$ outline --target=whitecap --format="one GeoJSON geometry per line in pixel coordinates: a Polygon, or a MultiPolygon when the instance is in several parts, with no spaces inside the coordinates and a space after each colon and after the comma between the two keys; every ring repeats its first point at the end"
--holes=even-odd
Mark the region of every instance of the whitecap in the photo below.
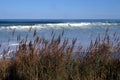
{"type": "Polygon", "coordinates": [[[116,26],[120,25],[120,23],[115,23],[101,22],[80,22],[78,23],[54,23],[42,24],[28,25],[18,25],[14,26],[16,25],[12,26],[4,26],[0,27],[0,30],[4,30],[2,29],[6,30],[4,29],[8,30],[12,29],[12,30],[16,29],[14,30],[29,30],[30,28],[35,29],[41,29],[39,30],[43,29],[52,28],[56,29],[61,28],[72,28],[76,27],[81,28],[90,28],[96,26],[116,26]]]}

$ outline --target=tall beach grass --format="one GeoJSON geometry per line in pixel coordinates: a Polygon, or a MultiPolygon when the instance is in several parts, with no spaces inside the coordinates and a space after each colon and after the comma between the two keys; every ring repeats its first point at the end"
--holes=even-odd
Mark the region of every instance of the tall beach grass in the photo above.
{"type": "MultiPolygon", "coordinates": [[[[51,32],[51,39],[49,40],[40,37],[37,34],[36,29],[33,34],[33,40],[29,41],[26,35],[26,38],[21,40],[19,35],[18,34],[17,40],[20,44],[16,47],[16,51],[14,53],[14,57],[7,59],[6,56],[7,52],[8,54],[9,49],[5,49],[2,54],[4,55],[0,61],[0,80],[120,80],[120,37],[116,33],[112,35],[112,37],[108,34],[108,30],[106,30],[105,34],[101,38],[100,33],[98,36],[95,41],[91,40],[90,45],[88,45],[87,49],[83,49],[81,45],[79,45],[75,52],[75,47],[77,39],[73,39],[70,43],[69,39],[65,39],[62,41],[61,39],[64,34],[64,31],[56,37],[54,32],[55,31],[51,32]]],[[[15,30],[12,35],[14,36],[15,30]]]]}

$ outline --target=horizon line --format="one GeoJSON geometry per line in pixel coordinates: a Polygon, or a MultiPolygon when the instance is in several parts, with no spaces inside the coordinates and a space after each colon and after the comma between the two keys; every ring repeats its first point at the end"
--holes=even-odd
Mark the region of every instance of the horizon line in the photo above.
{"type": "Polygon", "coordinates": [[[9,19],[5,18],[7,19],[0,19],[1,20],[120,20],[120,17],[119,19],[117,18],[118,19],[114,18],[87,18],[89,19],[85,18],[80,18],[82,19],[74,18],[75,19],[71,18],[51,18],[49,19],[47,18],[45,19],[46,18],[42,19],[38,18],[40,19],[36,18],[29,18],[31,19],[27,18],[29,19],[25,18],[21,19],[23,18],[12,18],[14,19],[10,18],[12,19],[8,18],[9,19]]]}

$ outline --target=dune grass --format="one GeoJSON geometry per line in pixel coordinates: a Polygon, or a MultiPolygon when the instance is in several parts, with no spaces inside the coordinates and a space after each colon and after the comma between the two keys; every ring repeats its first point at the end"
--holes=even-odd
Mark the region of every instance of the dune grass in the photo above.
{"type": "Polygon", "coordinates": [[[115,34],[113,34],[112,39],[106,30],[105,36],[101,38],[98,34],[98,36],[95,41],[91,41],[90,45],[88,45],[88,48],[84,50],[82,47],[83,46],[78,46],[78,50],[76,51],[74,51],[75,46],[77,39],[73,39],[71,43],[70,44],[69,39],[64,39],[66,40],[62,41],[61,38],[64,34],[64,30],[56,39],[55,37],[55,33],[53,32],[51,32],[51,40],[47,40],[44,38],[40,38],[36,33],[38,32],[34,31],[33,36],[33,41],[30,41],[26,38],[22,40],[20,40],[20,36],[19,35],[17,39],[19,43],[19,45],[16,49],[15,56],[14,58],[6,59],[6,57],[4,55],[10,50],[4,50],[3,54],[3,58],[0,61],[0,80],[120,80],[120,57],[115,57],[116,54],[120,55],[120,37],[115,34]],[[84,56],[82,56],[82,54],[87,54],[84,56]]]}

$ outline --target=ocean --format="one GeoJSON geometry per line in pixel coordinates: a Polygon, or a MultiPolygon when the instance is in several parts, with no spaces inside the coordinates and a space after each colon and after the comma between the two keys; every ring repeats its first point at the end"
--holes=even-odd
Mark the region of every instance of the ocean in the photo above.
{"type": "Polygon", "coordinates": [[[62,40],[66,39],[68,38],[70,42],[74,39],[77,38],[76,46],[81,45],[85,48],[88,46],[91,40],[95,40],[99,33],[102,37],[105,33],[107,28],[109,34],[112,35],[116,32],[119,36],[120,34],[120,20],[116,19],[0,19],[0,43],[1,47],[0,50],[0,55],[3,50],[8,48],[9,47],[14,50],[14,48],[18,45],[17,36],[20,35],[21,35],[21,40],[25,38],[28,33],[28,40],[32,40],[33,38],[33,34],[35,29],[39,37],[44,37],[46,39],[51,39],[51,32],[54,31],[56,37],[60,34],[61,34],[64,29],[64,34],[62,38],[62,40]],[[29,32],[30,28],[32,30],[29,32]],[[14,36],[13,34],[14,31],[14,36]]]}

